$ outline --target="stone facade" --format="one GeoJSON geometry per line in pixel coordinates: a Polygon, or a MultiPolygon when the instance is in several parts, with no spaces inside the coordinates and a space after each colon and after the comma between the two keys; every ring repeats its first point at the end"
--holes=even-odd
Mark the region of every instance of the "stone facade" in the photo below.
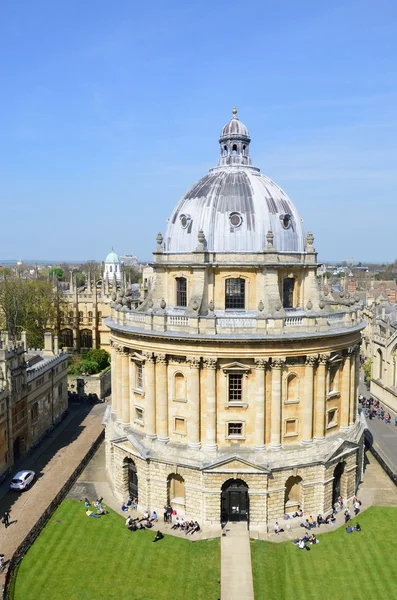
{"type": "MultiPolygon", "coordinates": [[[[291,233],[297,209],[284,213],[292,204],[278,187],[271,203],[266,194],[240,198],[241,207],[233,200],[241,194],[241,179],[233,174],[249,168],[252,183],[256,177],[247,154],[250,140],[245,129],[232,124],[222,133],[222,174],[215,177],[230,181],[230,222],[224,236],[235,235],[234,228],[251,222],[244,253],[244,235],[238,239],[239,251],[222,251],[223,240],[214,241],[213,219],[195,205],[191,209],[176,207],[181,229],[174,245],[167,232],[165,245],[159,233],[153,262],[145,273],[145,298],[137,308],[127,308],[122,293],[117,295],[108,320],[112,358],[112,405],[106,424],[107,467],[120,501],[131,492],[138,495],[140,508],[160,511],[168,501],[180,512],[211,526],[229,519],[249,520],[250,527],[261,529],[300,506],[306,513],[327,513],[338,495],[353,497],[362,471],[363,426],[358,415],[359,349],[363,324],[360,305],[350,296],[330,302],[321,293],[316,280],[317,260],[312,233],[301,239],[298,228],[291,233]],[[262,252],[250,250],[260,241],[260,232],[252,233],[256,212],[269,210],[269,215],[261,214],[262,222],[277,223],[276,236],[269,229],[262,252]],[[197,249],[192,252],[169,252],[167,248],[182,248],[191,222],[200,217],[204,226],[197,236],[197,249]],[[230,166],[224,155],[232,149],[234,154],[230,166]],[[289,245],[305,249],[301,251],[287,250],[289,245]],[[230,144],[223,143],[232,129],[230,144]],[[213,253],[210,243],[220,249],[213,253]]],[[[220,206],[209,190],[201,206],[220,206]]],[[[208,178],[203,179],[202,188],[211,189],[208,178]]],[[[198,192],[188,192],[186,203],[198,192]]],[[[223,244],[228,248],[234,243],[232,238],[223,244]]],[[[217,214],[217,229],[223,215],[217,214]]],[[[178,221],[172,218],[172,233],[178,221]]]]}
{"type": "Polygon", "coordinates": [[[45,350],[27,350],[26,345],[26,334],[22,333],[23,340],[15,344],[9,343],[7,337],[3,335],[0,346],[0,476],[7,472],[19,458],[25,455],[33,445],[37,444],[46,432],[54,426],[66,412],[68,404],[67,391],[67,372],[68,358],[66,353],[58,352],[51,333],[45,333],[45,350]]]}

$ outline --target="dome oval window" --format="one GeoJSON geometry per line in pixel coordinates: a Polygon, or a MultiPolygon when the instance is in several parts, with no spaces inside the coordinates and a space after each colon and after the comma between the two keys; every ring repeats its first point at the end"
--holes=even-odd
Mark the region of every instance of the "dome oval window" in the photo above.
{"type": "Polygon", "coordinates": [[[189,215],[183,214],[181,215],[180,216],[180,220],[182,228],[185,229],[187,228],[190,222],[191,218],[189,215]]]}
{"type": "Polygon", "coordinates": [[[236,212],[232,212],[231,214],[230,212],[229,218],[230,224],[235,228],[236,228],[240,227],[243,221],[242,215],[240,213],[236,212]]]}
{"type": "Polygon", "coordinates": [[[284,229],[289,229],[291,226],[291,215],[289,214],[285,214],[280,216],[281,221],[284,229]]]}

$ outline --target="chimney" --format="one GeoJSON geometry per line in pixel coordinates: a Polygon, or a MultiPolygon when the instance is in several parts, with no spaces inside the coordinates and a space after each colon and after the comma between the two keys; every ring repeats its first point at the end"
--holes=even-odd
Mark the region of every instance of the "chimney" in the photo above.
{"type": "Polygon", "coordinates": [[[56,355],[56,357],[59,353],[59,342],[58,337],[56,334],[54,337],[54,355],[56,355]]]}
{"type": "Polygon", "coordinates": [[[21,334],[21,340],[23,344],[23,346],[26,352],[28,350],[27,339],[27,333],[26,331],[22,331],[21,334]]]}
{"type": "Polygon", "coordinates": [[[53,354],[53,336],[52,332],[45,332],[44,337],[44,355],[47,356],[52,356],[53,354]]]}

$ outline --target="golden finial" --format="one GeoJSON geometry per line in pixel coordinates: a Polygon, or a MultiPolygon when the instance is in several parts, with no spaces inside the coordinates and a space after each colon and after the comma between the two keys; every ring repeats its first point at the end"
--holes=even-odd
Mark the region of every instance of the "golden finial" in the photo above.
{"type": "Polygon", "coordinates": [[[237,114],[237,108],[235,107],[233,107],[232,112],[233,116],[236,116],[237,114]]]}

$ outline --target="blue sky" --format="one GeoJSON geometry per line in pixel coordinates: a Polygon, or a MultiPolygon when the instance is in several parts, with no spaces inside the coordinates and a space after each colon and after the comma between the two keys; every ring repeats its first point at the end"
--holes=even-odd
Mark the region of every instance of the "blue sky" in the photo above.
{"type": "Polygon", "coordinates": [[[252,162],[281,186],[297,206],[307,230],[313,231],[320,259],[391,261],[397,257],[395,226],[397,195],[397,3],[393,0],[334,0],[330,2],[283,0],[195,2],[76,1],[4,1],[0,8],[0,136],[0,258],[102,260],[112,246],[120,253],[136,253],[141,260],[150,259],[158,230],[164,232],[167,217],[186,190],[218,161],[218,134],[236,104],[240,118],[250,129],[252,162]]]}

